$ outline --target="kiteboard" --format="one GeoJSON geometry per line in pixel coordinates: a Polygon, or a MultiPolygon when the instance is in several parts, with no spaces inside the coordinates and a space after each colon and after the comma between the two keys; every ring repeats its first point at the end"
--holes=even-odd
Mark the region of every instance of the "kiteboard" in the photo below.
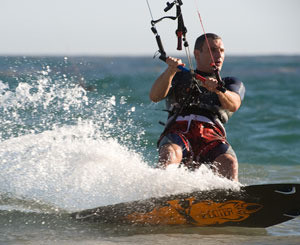
{"type": "Polygon", "coordinates": [[[77,220],[82,221],[116,224],[155,225],[188,225],[204,227],[209,226],[229,226],[252,227],[263,228],[271,226],[293,219],[300,215],[300,184],[265,184],[259,185],[242,186],[239,190],[218,189],[206,191],[196,191],[194,192],[149,199],[99,207],[78,212],[72,213],[71,216],[77,220]]]}

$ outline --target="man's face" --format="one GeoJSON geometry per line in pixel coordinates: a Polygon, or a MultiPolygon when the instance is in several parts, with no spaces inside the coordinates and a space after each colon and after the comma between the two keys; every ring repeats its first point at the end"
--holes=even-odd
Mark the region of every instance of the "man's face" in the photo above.
{"type": "MultiPolygon", "coordinates": [[[[197,69],[204,72],[211,73],[213,72],[213,68],[211,65],[212,61],[208,47],[206,41],[205,41],[203,45],[202,50],[195,50],[194,53],[197,65],[197,69]]],[[[208,38],[208,42],[211,49],[212,55],[215,63],[218,69],[221,70],[224,60],[225,56],[224,49],[224,45],[221,39],[216,39],[214,40],[210,38],[208,38]]]]}

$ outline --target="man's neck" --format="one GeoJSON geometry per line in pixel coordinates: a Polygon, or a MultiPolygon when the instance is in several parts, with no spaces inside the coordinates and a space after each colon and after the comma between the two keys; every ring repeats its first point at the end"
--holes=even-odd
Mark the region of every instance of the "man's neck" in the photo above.
{"type": "Polygon", "coordinates": [[[212,72],[204,72],[200,70],[196,69],[195,72],[200,75],[206,77],[210,76],[211,78],[212,76],[215,77],[215,74],[212,72]]]}

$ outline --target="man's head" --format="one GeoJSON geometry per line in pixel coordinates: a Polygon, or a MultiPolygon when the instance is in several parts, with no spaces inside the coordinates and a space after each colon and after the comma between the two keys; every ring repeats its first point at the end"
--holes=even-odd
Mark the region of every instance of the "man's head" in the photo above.
{"type": "MultiPolygon", "coordinates": [[[[212,61],[209,49],[206,40],[205,35],[200,35],[195,42],[194,53],[197,65],[197,69],[204,72],[211,73],[213,72],[213,69],[211,65],[212,61]]],[[[215,63],[218,69],[221,70],[224,61],[225,55],[224,51],[224,47],[222,39],[218,35],[211,33],[207,33],[206,35],[212,54],[215,63]]]]}

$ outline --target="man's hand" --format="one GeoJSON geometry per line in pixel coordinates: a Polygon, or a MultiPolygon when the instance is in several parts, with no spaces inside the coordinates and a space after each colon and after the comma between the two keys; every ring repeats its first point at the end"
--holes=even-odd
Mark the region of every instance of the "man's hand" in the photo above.
{"type": "Polygon", "coordinates": [[[204,87],[211,92],[214,92],[218,94],[220,91],[217,89],[218,85],[218,81],[214,78],[208,77],[205,82],[202,83],[203,88],[204,87]]]}
{"type": "Polygon", "coordinates": [[[166,61],[166,62],[168,65],[168,69],[171,71],[177,72],[180,71],[177,67],[180,65],[181,66],[185,66],[185,65],[182,61],[181,59],[176,58],[172,57],[168,57],[166,61]]]}

